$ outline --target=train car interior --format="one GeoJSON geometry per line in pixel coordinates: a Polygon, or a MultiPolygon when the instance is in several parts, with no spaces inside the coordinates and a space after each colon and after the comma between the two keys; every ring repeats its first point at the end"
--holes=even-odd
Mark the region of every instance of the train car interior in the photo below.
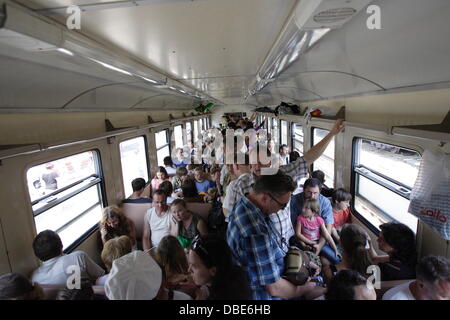
{"type": "MultiPolygon", "coordinates": [[[[56,231],[62,239],[64,254],[81,250],[102,267],[99,223],[104,207],[118,205],[132,194],[131,181],[138,177],[150,182],[165,158],[184,146],[196,144],[211,128],[223,129],[224,115],[236,113],[254,120],[254,125],[266,130],[277,143],[303,155],[329,133],[337,119],[345,119],[345,130],[334,137],[323,154],[310,166],[309,171],[322,170],[325,174],[325,184],[332,188],[345,188],[353,195],[350,203],[351,221],[367,232],[378,253],[377,241],[382,223],[399,222],[414,230],[418,258],[433,255],[450,258],[449,165],[450,141],[450,44],[447,33],[450,28],[450,2],[445,0],[55,0],[0,0],[0,191],[2,207],[0,211],[0,275],[15,272],[29,276],[41,263],[34,254],[32,243],[38,233],[48,229],[56,231]],[[410,201],[427,153],[438,154],[443,161],[434,168],[444,189],[438,209],[424,214],[444,221],[440,230],[409,212],[410,201]],[[58,172],[58,186],[50,189],[42,175],[58,172]]],[[[138,240],[144,235],[143,216],[152,204],[141,204],[128,210],[128,217],[135,222],[138,240]]],[[[192,204],[190,208],[207,217],[211,208],[192,204]]]]}

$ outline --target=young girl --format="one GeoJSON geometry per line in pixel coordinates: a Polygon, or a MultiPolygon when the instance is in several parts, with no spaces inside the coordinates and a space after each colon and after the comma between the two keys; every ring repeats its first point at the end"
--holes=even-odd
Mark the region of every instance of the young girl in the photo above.
{"type": "Polygon", "coordinates": [[[329,260],[332,264],[336,264],[340,262],[341,258],[335,243],[327,230],[323,219],[318,214],[320,211],[320,204],[319,200],[313,199],[306,199],[302,211],[297,220],[296,235],[300,243],[304,250],[313,251],[316,255],[320,254],[329,260]],[[324,237],[328,242],[320,249],[319,241],[321,237],[324,237]]]}
{"type": "Polygon", "coordinates": [[[152,190],[154,191],[158,190],[160,184],[164,181],[169,181],[170,183],[170,179],[164,167],[160,166],[156,172],[155,176],[151,181],[152,190]]]}
{"type": "Polygon", "coordinates": [[[195,291],[197,290],[197,286],[193,282],[192,277],[188,271],[188,262],[186,254],[176,237],[168,235],[161,239],[156,251],[156,255],[155,259],[165,271],[166,279],[166,288],[181,291],[195,298],[195,291]]]}
{"type": "Polygon", "coordinates": [[[340,233],[343,226],[348,223],[351,223],[351,218],[349,206],[349,201],[352,199],[351,194],[342,188],[338,188],[333,192],[332,197],[332,208],[333,212],[334,222],[331,234],[336,243],[340,243],[340,233]]]}
{"type": "Polygon", "coordinates": [[[204,236],[208,234],[207,224],[198,216],[187,210],[185,201],[181,199],[177,199],[172,202],[171,209],[175,222],[172,224],[171,231],[171,235],[177,237],[181,244],[184,249],[189,248],[193,239],[198,235],[204,236]]]}

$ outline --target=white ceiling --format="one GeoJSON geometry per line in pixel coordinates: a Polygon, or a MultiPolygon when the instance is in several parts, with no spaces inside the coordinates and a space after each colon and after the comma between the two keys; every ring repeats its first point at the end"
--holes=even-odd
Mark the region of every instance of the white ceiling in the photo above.
{"type": "MultiPolygon", "coordinates": [[[[295,4],[296,0],[222,0],[170,1],[166,0],[143,6],[110,9],[83,12],[81,32],[116,46],[165,73],[211,95],[226,104],[241,103],[250,81],[255,77],[257,70],[280,32],[282,27],[295,4]]],[[[62,7],[74,4],[78,5],[98,3],[109,1],[68,1],[26,0],[21,2],[30,8],[37,9],[62,7]]]]}
{"type": "MultiPolygon", "coordinates": [[[[367,14],[364,9],[340,29],[330,31],[311,49],[302,55],[284,72],[257,94],[244,101],[258,70],[281,31],[297,1],[290,0],[149,0],[147,5],[88,11],[82,13],[81,33],[126,53],[131,58],[215,99],[216,104],[234,105],[245,104],[261,106],[277,104],[281,101],[294,102],[308,101],[335,97],[404,90],[436,85],[450,87],[450,45],[447,34],[450,29],[450,0],[378,0],[371,2],[381,8],[382,30],[369,30],[366,26],[367,14]]],[[[66,57],[58,53],[23,53],[0,44],[0,87],[9,89],[0,91],[0,108],[15,108],[42,109],[45,103],[49,109],[103,109],[118,110],[171,108],[190,109],[199,103],[198,99],[141,83],[135,83],[125,76],[80,59],[66,57]],[[15,73],[12,77],[5,75],[15,73]]],[[[16,0],[28,8],[64,23],[65,17],[38,10],[78,5],[95,4],[120,1],[77,0],[16,0]]]]}

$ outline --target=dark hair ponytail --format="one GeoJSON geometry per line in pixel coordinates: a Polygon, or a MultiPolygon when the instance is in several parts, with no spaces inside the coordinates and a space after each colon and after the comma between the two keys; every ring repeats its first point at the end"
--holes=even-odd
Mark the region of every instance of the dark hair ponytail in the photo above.
{"type": "Polygon", "coordinates": [[[367,274],[367,267],[373,264],[370,258],[369,253],[366,249],[365,246],[367,240],[365,232],[358,226],[354,224],[347,224],[342,228],[341,235],[341,244],[344,250],[344,253],[349,260],[349,267],[353,270],[358,271],[360,274],[365,275],[367,274]]]}

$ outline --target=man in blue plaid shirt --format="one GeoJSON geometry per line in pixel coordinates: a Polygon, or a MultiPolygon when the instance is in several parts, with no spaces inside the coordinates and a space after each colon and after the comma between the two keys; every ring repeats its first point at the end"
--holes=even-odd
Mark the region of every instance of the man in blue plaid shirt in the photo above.
{"type": "Polygon", "coordinates": [[[296,286],[281,277],[284,270],[284,259],[287,249],[286,239],[281,236],[271,221],[269,215],[285,208],[289,201],[292,192],[297,187],[292,178],[281,171],[274,175],[264,175],[258,178],[249,194],[239,199],[230,214],[227,235],[227,241],[238,262],[247,272],[252,292],[252,298],[256,300],[263,300],[288,299],[303,296],[315,288],[315,283],[309,282],[301,286],[296,286]]]}

